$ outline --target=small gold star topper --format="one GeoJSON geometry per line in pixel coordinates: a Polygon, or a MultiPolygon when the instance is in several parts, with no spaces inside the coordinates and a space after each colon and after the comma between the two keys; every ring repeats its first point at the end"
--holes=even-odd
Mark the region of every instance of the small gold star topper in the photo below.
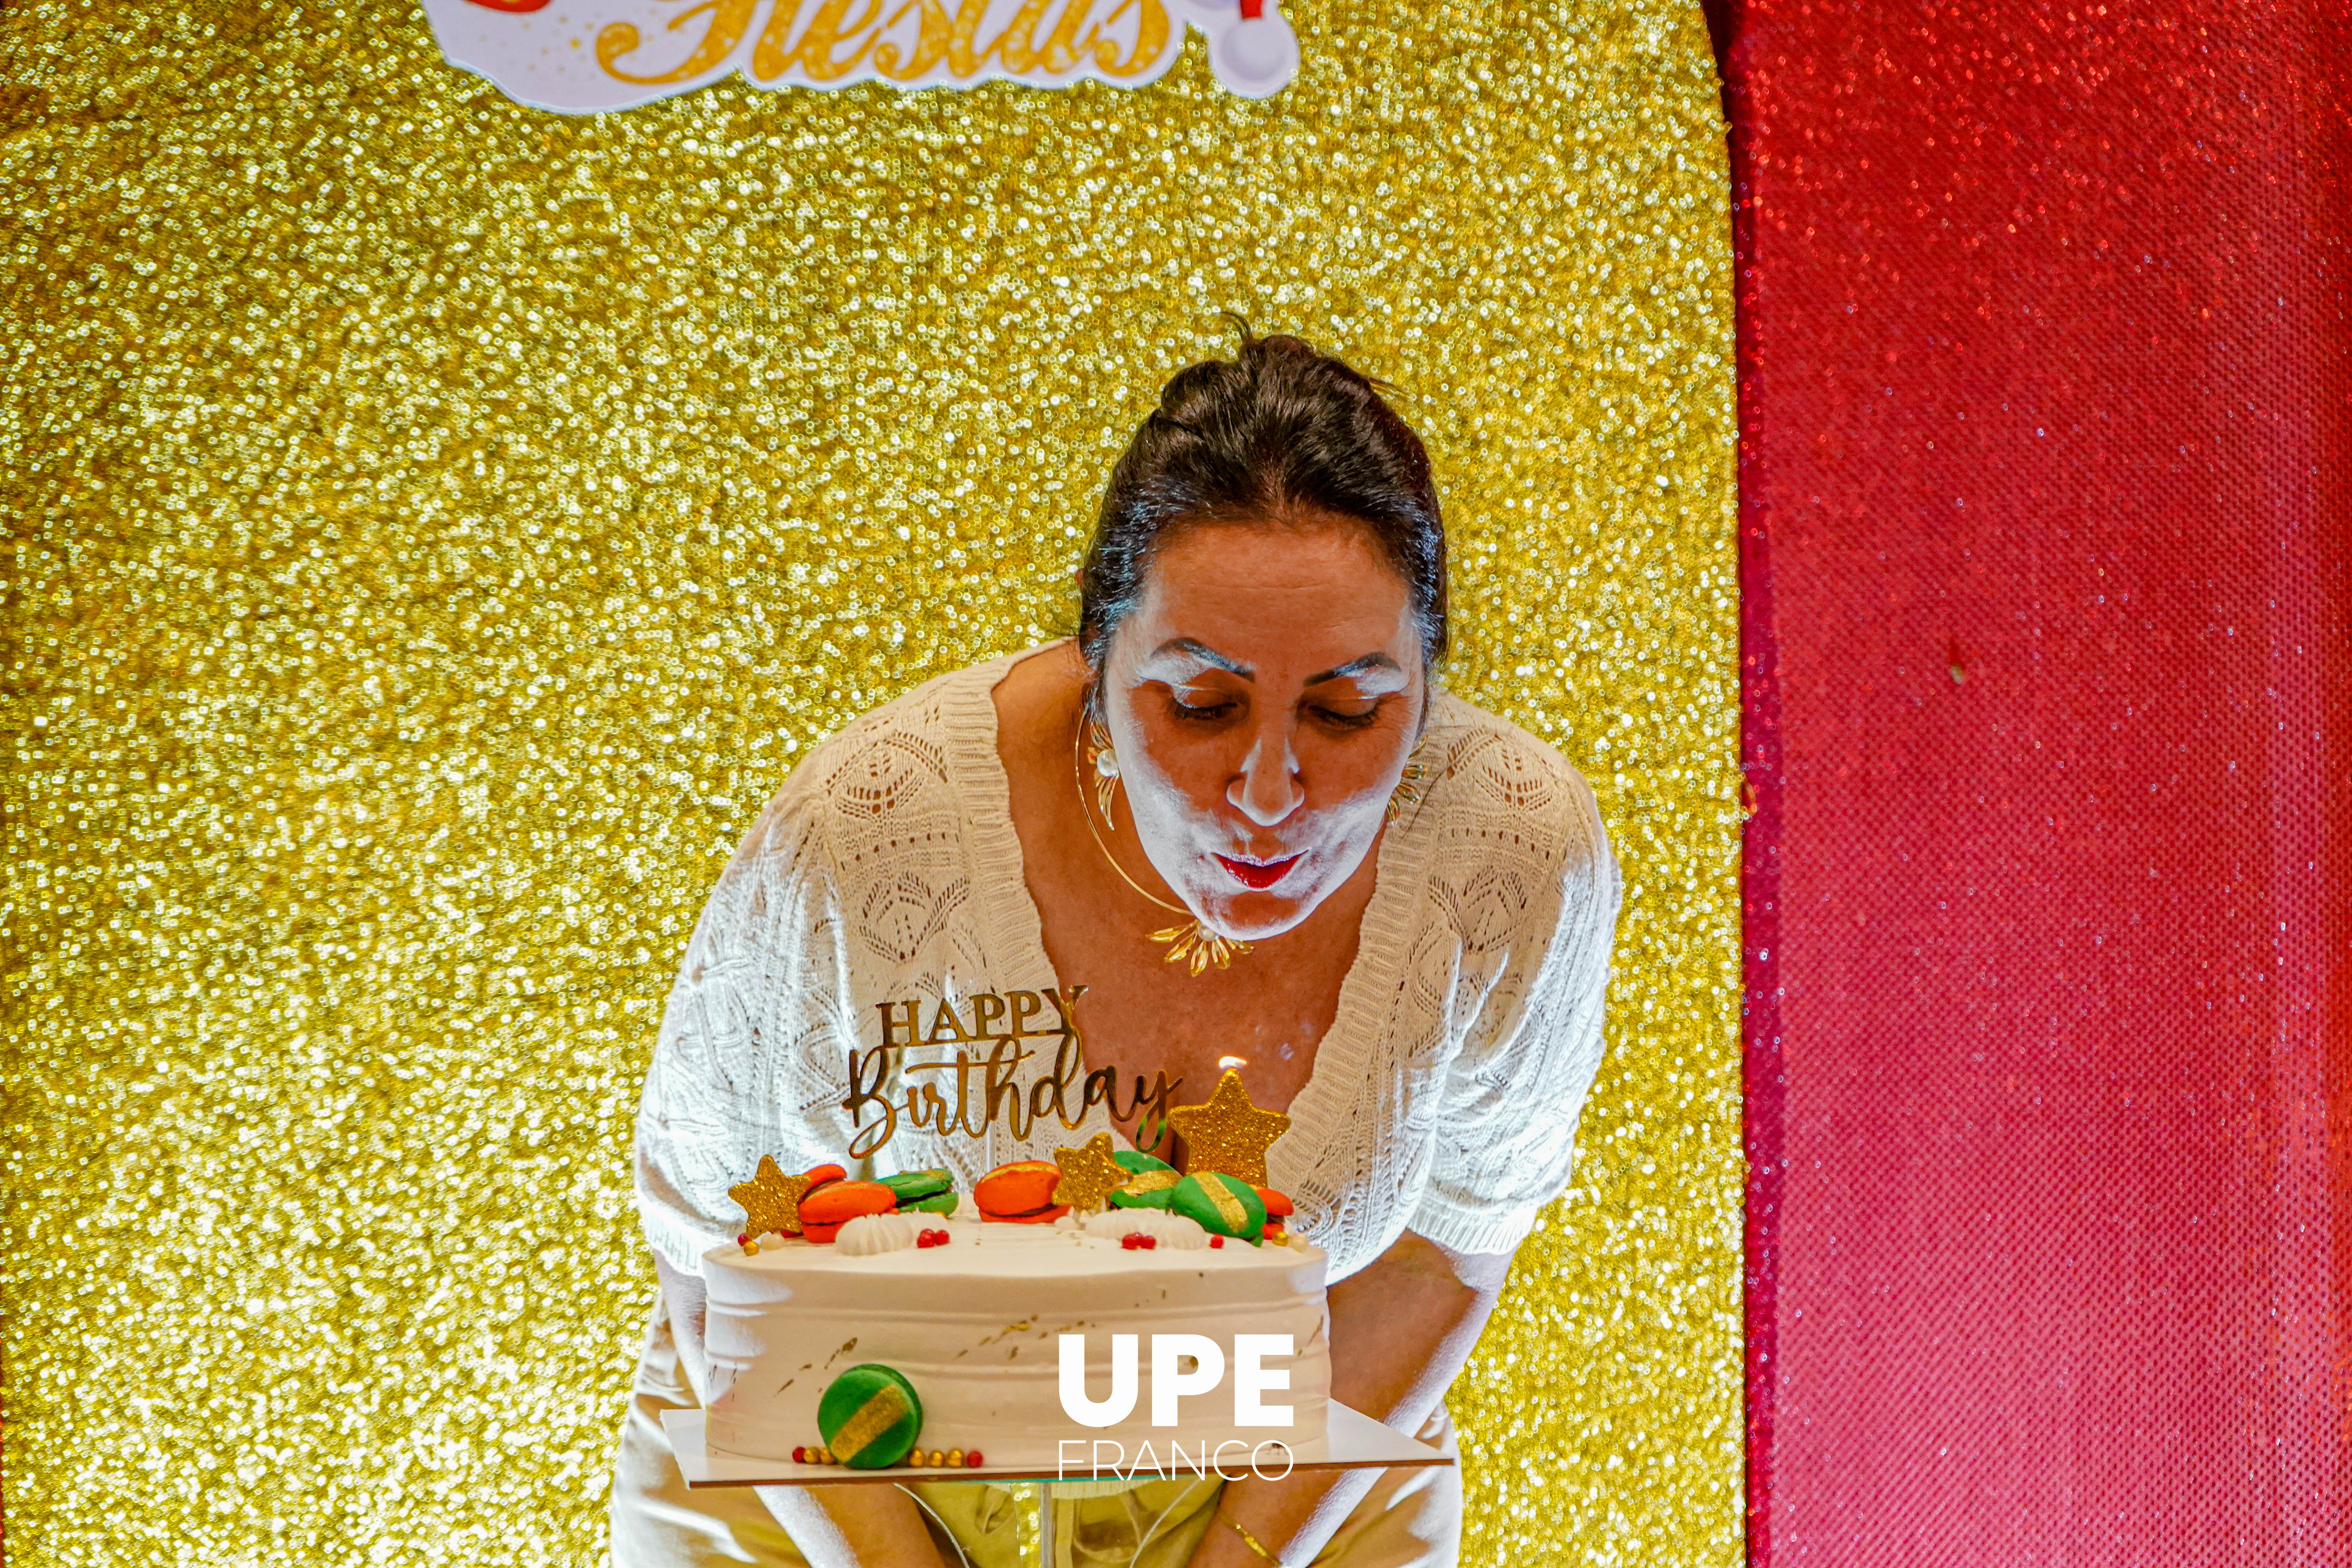
{"type": "Polygon", "coordinates": [[[806,1175],[785,1175],[772,1156],[762,1156],[752,1181],[731,1185],[729,1195],[746,1211],[746,1234],[754,1239],[771,1231],[797,1236],[802,1230],[797,1204],[812,1184],[806,1175]]]}
{"type": "Polygon", "coordinates": [[[1217,1170],[1255,1185],[1266,1185],[1265,1150],[1288,1131],[1292,1119],[1286,1113],[1260,1110],[1253,1104],[1237,1072],[1227,1069],[1206,1104],[1171,1110],[1167,1120],[1186,1145],[1185,1169],[1190,1175],[1217,1170]]]}
{"type": "Polygon", "coordinates": [[[1108,1133],[1097,1133],[1082,1147],[1056,1149],[1054,1158],[1062,1174],[1051,1199],[1055,1205],[1066,1205],[1082,1211],[1097,1211],[1107,1207],[1109,1195],[1126,1181],[1129,1173],[1117,1162],[1111,1139],[1108,1133]]]}

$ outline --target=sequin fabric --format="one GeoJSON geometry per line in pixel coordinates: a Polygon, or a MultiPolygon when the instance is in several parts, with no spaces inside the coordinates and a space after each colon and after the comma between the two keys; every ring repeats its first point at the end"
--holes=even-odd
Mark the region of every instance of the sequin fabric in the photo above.
{"type": "Polygon", "coordinates": [[[629,1118],[672,964],[732,842],[811,742],[918,680],[1066,627],[1072,569],[1107,466],[1166,373],[1232,342],[1218,309],[1302,331],[1389,380],[1433,448],[1455,539],[1456,690],[1553,739],[1594,783],[1627,879],[1611,1037],[1574,1189],[1524,1248],[1512,1291],[1455,1394],[1473,1497],[1465,1561],[1731,1563],[1738,1554],[1736,640],[1728,237],[1717,99],[1696,9],[1657,4],[1291,6],[1307,58],[1298,84],[1263,105],[1217,92],[1199,52],[1151,90],[759,93],[730,85],[607,119],[529,111],[442,62],[409,5],[135,6],[32,0],[0,13],[0,499],[10,530],[6,717],[6,1547],[24,1564],[580,1563],[602,1553],[604,1479],[651,1275],[627,1201],[629,1118]]]}
{"type": "Polygon", "coordinates": [[[1846,8],[1759,0],[1724,7],[1740,151],[1750,762],[1759,803],[1749,842],[1753,1566],[2127,1563],[2153,1568],[2336,1568],[2352,1561],[2352,571],[2345,261],[2352,252],[2352,12],[2338,0],[2089,6],[2034,0],[1846,8]]]}

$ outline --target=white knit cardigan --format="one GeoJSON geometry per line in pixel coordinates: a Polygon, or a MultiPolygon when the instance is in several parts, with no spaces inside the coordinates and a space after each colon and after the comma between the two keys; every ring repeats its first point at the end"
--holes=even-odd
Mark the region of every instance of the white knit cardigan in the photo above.
{"type": "MultiPolygon", "coordinates": [[[[1432,777],[1384,834],[1357,952],[1307,1081],[1288,1108],[1293,1127],[1268,1152],[1269,1180],[1298,1205],[1292,1227],[1328,1249],[1334,1280],[1368,1264],[1408,1228],[1459,1252],[1508,1252],[1569,1179],[1579,1110],[1596,1073],[1620,881],[1591,790],[1554,750],[1514,726],[1438,692],[1421,757],[1432,777]]],[[[701,1253],[739,1233],[743,1216],[727,1193],[770,1153],[789,1172],[839,1159],[849,1142],[846,1050],[879,1041],[878,1003],[921,996],[926,1019],[939,1000],[1055,985],[1010,814],[992,691],[1015,659],[1006,658],[935,679],[861,719],[803,760],[723,872],[688,945],[646,1078],[635,1129],[636,1196],[648,1241],[674,1268],[695,1274],[701,1253]]],[[[1038,1157],[1115,1128],[1099,1105],[1076,1133],[1044,1117],[1023,1144],[999,1125],[988,1140],[904,1127],[870,1162],[877,1173],[945,1165],[963,1186],[999,1162],[1038,1157]]],[[[1243,962],[1279,963],[1278,942],[1243,962]]]]}

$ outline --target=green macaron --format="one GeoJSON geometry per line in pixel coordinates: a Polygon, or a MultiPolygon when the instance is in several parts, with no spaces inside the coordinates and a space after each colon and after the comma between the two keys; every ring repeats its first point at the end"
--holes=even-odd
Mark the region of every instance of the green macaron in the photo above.
{"type": "Polygon", "coordinates": [[[1110,1204],[1117,1207],[1168,1209],[1171,1192],[1181,1177],[1172,1166],[1150,1154],[1130,1150],[1114,1152],[1114,1159],[1128,1174],[1127,1182],[1110,1194],[1110,1204]]]}
{"type": "Polygon", "coordinates": [[[950,1188],[930,1195],[912,1200],[902,1199],[899,1205],[899,1212],[921,1212],[944,1215],[953,1214],[958,1207],[959,1194],[950,1188]]]}
{"type": "Polygon", "coordinates": [[[1234,1237],[1255,1244],[1260,1242],[1266,1215],[1264,1203],[1254,1187],[1239,1178],[1222,1172],[1209,1172],[1185,1176],[1170,1190],[1168,1208],[1194,1221],[1211,1234],[1234,1237]]]}
{"type": "Polygon", "coordinates": [[[848,1368],[826,1387],[819,1401],[817,1421],[824,1444],[836,1462],[856,1468],[882,1468],[900,1463],[914,1447],[924,1418],[919,1399],[908,1381],[895,1369],[877,1363],[864,1363],[848,1368]]]}
{"type": "Polygon", "coordinates": [[[921,1200],[951,1191],[952,1184],[949,1172],[942,1167],[898,1173],[879,1178],[880,1182],[896,1193],[900,1208],[908,1207],[921,1200]]]}

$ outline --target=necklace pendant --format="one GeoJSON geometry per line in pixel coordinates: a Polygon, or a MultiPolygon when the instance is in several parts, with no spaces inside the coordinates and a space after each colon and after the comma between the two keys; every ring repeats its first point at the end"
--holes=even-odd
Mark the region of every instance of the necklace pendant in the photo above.
{"type": "Polygon", "coordinates": [[[1150,933],[1150,941],[1168,947],[1164,962],[1187,964],[1191,975],[1199,976],[1212,964],[1220,969],[1228,968],[1234,956],[1249,953],[1252,944],[1215,933],[1196,919],[1188,925],[1172,927],[1150,933]]]}

